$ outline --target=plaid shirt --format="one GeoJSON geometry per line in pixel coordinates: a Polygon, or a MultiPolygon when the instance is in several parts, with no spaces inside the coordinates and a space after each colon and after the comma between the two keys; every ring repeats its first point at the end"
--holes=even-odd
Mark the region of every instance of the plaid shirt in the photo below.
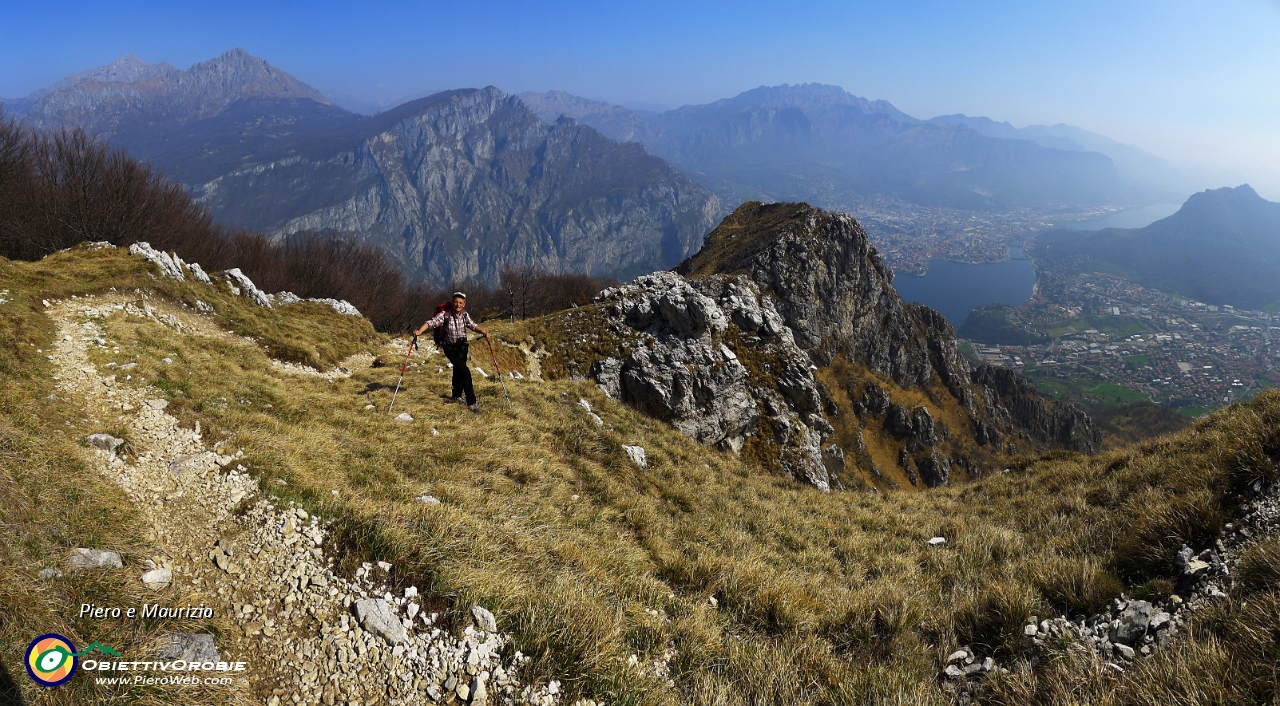
{"type": "Polygon", "coordinates": [[[477,326],[465,309],[460,315],[456,316],[450,311],[441,312],[433,317],[427,324],[427,329],[432,330],[444,326],[443,342],[452,344],[467,341],[466,330],[476,330],[477,326]]]}

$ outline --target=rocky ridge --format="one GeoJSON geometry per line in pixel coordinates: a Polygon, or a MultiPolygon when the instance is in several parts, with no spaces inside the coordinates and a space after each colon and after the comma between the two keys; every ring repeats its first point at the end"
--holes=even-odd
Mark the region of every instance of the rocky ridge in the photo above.
{"type": "Polygon", "coordinates": [[[972,369],[959,353],[954,331],[941,315],[925,307],[904,303],[892,287],[892,275],[852,216],[827,213],[808,205],[749,202],[738,208],[709,235],[702,249],[671,272],[653,274],[601,293],[592,307],[551,317],[539,334],[559,364],[541,363],[553,375],[591,377],[608,394],[669,423],[697,441],[751,454],[767,466],[820,488],[949,484],[955,470],[977,476],[1019,452],[1040,448],[1062,448],[1089,453],[1097,449],[1099,433],[1083,411],[1040,398],[1029,384],[1009,371],[983,366],[972,369]]]}
{"type": "MultiPolygon", "coordinates": [[[[291,292],[282,292],[271,294],[261,291],[238,267],[220,272],[214,272],[213,276],[225,281],[231,292],[237,296],[243,296],[266,308],[273,308],[277,305],[287,305],[305,301],[326,304],[343,315],[360,316],[360,312],[350,302],[329,298],[301,298],[291,292]]],[[[207,284],[213,283],[198,263],[186,263],[177,254],[157,251],[146,242],[135,242],[128,248],[131,255],[143,257],[160,267],[161,275],[184,282],[187,272],[198,281],[207,284]]],[[[87,244],[92,248],[115,248],[108,242],[96,242],[87,244]]]]}
{"type": "Polygon", "coordinates": [[[195,64],[184,72],[164,63],[152,65],[125,57],[104,67],[69,77],[53,87],[25,111],[24,122],[42,130],[78,125],[93,135],[109,137],[121,130],[131,130],[138,121],[152,124],[165,121],[183,122],[211,117],[236,102],[247,98],[304,99],[328,106],[329,102],[320,92],[238,47],[208,61],[195,64]]]}
{"type": "MultiPolygon", "coordinates": [[[[516,676],[524,658],[518,652],[504,659],[501,653],[510,640],[499,632],[493,616],[478,606],[471,611],[472,622],[459,637],[437,627],[438,615],[424,612],[414,587],[393,595],[386,584],[391,566],[363,564],[353,577],[338,575],[325,545],[328,523],[298,508],[278,506],[262,496],[251,469],[240,455],[218,445],[208,448],[198,429],[182,429],[155,392],[121,384],[122,365],[114,374],[102,374],[91,364],[85,349],[108,344],[101,323],[109,316],[153,317],[186,335],[206,336],[213,340],[229,336],[201,317],[157,301],[137,306],[131,298],[118,295],[49,302],[47,310],[58,326],[55,350],[50,353],[59,392],[81,400],[92,418],[121,420],[130,429],[129,457],[118,457],[113,440],[97,438],[86,452],[102,473],[121,485],[135,505],[155,546],[140,580],[158,592],[180,586],[221,615],[234,616],[237,628],[219,638],[217,649],[255,664],[247,689],[266,696],[270,706],[288,702],[414,704],[428,702],[555,704],[559,685],[524,686],[516,676]]],[[[103,558],[86,548],[68,559],[68,568],[98,567],[128,571],[118,555],[103,558]]],[[[58,578],[60,571],[41,572],[46,581],[58,578]]]]}

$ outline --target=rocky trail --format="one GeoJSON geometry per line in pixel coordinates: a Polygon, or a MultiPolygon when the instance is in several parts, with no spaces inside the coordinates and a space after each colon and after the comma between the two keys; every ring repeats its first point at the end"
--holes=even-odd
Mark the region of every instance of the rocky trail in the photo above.
{"type": "MultiPolygon", "coordinates": [[[[186,659],[247,661],[247,678],[230,686],[230,702],[280,704],[555,704],[559,698],[557,682],[534,687],[521,684],[516,675],[525,658],[519,652],[503,657],[509,638],[497,630],[493,615],[479,605],[470,609],[471,623],[460,637],[438,627],[439,615],[425,610],[415,587],[393,594],[387,587],[390,564],[363,564],[351,578],[337,574],[326,544],[328,522],[299,508],[277,505],[264,495],[241,453],[223,453],[222,444],[209,445],[199,431],[180,427],[158,390],[145,391],[128,384],[127,364],[99,371],[86,352],[90,346],[108,346],[103,327],[106,317],[150,317],[172,328],[175,335],[231,338],[205,318],[162,302],[118,295],[50,302],[46,311],[58,325],[55,350],[50,353],[59,394],[81,402],[86,417],[99,429],[127,428],[130,455],[122,459],[116,452],[122,441],[103,433],[90,436],[87,453],[96,468],[123,488],[136,507],[152,546],[151,557],[122,564],[118,555],[81,548],[74,551],[68,563],[134,573],[161,598],[166,592],[183,597],[182,605],[207,606],[234,627],[214,640],[207,636],[177,635],[171,642],[186,659]]],[[[299,372],[279,367],[281,375],[299,372]]]]}

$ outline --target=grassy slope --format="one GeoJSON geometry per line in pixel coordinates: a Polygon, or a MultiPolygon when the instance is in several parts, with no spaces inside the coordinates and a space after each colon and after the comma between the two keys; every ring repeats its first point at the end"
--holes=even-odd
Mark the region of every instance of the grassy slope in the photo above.
{"type": "MultiPolygon", "coordinates": [[[[438,353],[410,371],[396,407],[417,419],[407,426],[384,414],[400,365],[394,346],[378,349],[387,364],[335,381],[276,373],[262,349],[244,342],[212,348],[153,323],[111,318],[107,328],[123,353],[94,349],[99,362],[136,360],[135,378],[164,381],[177,415],[244,449],[264,488],[340,520],[348,565],[378,557],[394,563],[396,580],[424,587],[440,607],[485,601],[543,675],[566,679],[569,690],[621,703],[938,703],[946,701],[937,681],[940,659],[961,643],[1004,655],[1021,653],[1021,622],[1029,615],[1089,613],[1124,589],[1140,595],[1168,591],[1171,553],[1184,541],[1202,547],[1232,512],[1229,490],[1256,476],[1275,477],[1280,448],[1280,394],[1222,411],[1181,434],[1094,458],[1066,456],[1025,463],[1013,472],[927,493],[822,493],[761,473],[731,455],[703,448],[576,381],[508,381],[515,405],[506,410],[497,384],[476,378],[484,411],[477,416],[439,399],[449,382],[438,353]],[[625,664],[631,654],[650,664],[672,647],[672,686],[625,664]],[[650,467],[640,470],[626,460],[621,444],[644,445],[650,467]],[[576,403],[587,398],[606,424],[599,428],[576,403]],[[424,492],[444,501],[438,508],[412,502],[424,492]],[[940,550],[924,543],[938,533],[950,541],[940,550]]],[[[1119,678],[1080,657],[1041,665],[1034,674],[1016,671],[991,684],[994,699],[1007,703],[1144,703],[1255,702],[1275,698],[1279,635],[1258,627],[1280,624],[1280,585],[1265,554],[1260,557],[1249,594],[1210,612],[1193,635],[1119,678]]],[[[255,310],[205,287],[152,282],[124,257],[118,272],[105,272],[94,256],[71,254],[32,264],[6,264],[11,288],[29,301],[72,282],[84,291],[129,279],[215,303],[224,326],[234,320],[279,351],[309,360],[306,336],[342,321],[317,310],[290,316],[255,310]],[[302,325],[291,347],[282,344],[288,328],[302,325]]],[[[6,530],[26,533],[4,543],[10,552],[39,538],[47,544],[0,571],[7,598],[30,588],[40,558],[88,540],[95,504],[112,489],[89,477],[76,481],[99,489],[80,512],[13,517],[14,499],[36,492],[37,484],[16,478],[24,465],[4,460],[6,530]]],[[[367,334],[337,332],[326,346],[310,346],[325,363],[368,346],[367,334]]],[[[40,421],[5,412],[6,438],[41,435],[40,421]]],[[[24,623],[0,621],[10,674],[24,623]]],[[[47,340],[49,322],[24,303],[19,323],[47,340]]],[[[46,371],[23,393],[32,401],[48,388],[46,371]]],[[[51,599],[45,613],[51,622],[74,598],[51,599]]],[[[494,325],[499,337],[523,338],[522,328],[494,325]]],[[[122,546],[139,538],[93,539],[122,546]]]]}

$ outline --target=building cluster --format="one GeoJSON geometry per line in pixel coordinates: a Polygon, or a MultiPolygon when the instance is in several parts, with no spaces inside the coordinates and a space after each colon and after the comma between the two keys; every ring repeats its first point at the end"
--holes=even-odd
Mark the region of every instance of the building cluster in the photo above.
{"type": "MultiPolygon", "coordinates": [[[[1034,380],[1042,391],[1058,398],[1111,404],[1145,399],[1196,413],[1220,407],[1280,383],[1280,312],[1240,311],[1231,306],[1197,302],[1143,287],[1117,276],[1038,270],[1036,293],[1031,301],[1015,310],[1016,324],[1045,338],[1045,343],[1021,346],[972,344],[972,354],[981,360],[1014,368],[1034,380]]],[[[890,267],[899,274],[925,275],[931,259],[983,264],[1007,259],[1010,245],[1066,222],[1099,219],[1120,208],[1111,207],[1075,212],[1030,209],[984,213],[911,204],[893,199],[872,197],[836,208],[854,214],[890,267]]]]}
{"type": "Polygon", "coordinates": [[[1258,390],[1280,383],[1280,315],[1192,301],[1133,284],[1121,278],[1104,274],[1068,275],[1056,274],[1035,299],[1015,311],[1023,327],[1050,337],[1046,343],[1024,346],[978,346],[974,351],[985,360],[1020,370],[1051,394],[1081,396],[1103,402],[1149,400],[1169,406],[1199,411],[1216,408],[1255,394],[1258,390]]]}
{"type": "Polygon", "coordinates": [[[1041,231],[1053,228],[1053,224],[1100,217],[1102,212],[1070,212],[1028,209],[1004,212],[977,212],[939,207],[922,206],[885,198],[871,197],[839,209],[854,215],[863,226],[888,265],[898,274],[924,275],[931,260],[947,260],[976,264],[1004,261],[1009,255],[1009,244],[1041,231]]]}

